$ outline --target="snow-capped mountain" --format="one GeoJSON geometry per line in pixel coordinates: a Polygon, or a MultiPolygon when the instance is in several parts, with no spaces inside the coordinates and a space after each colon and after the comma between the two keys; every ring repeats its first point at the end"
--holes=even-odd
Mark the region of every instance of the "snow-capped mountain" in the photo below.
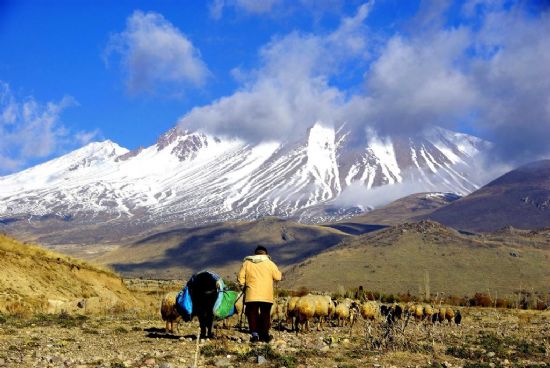
{"type": "Polygon", "coordinates": [[[58,158],[17,173],[0,178],[0,223],[24,222],[36,227],[41,220],[59,221],[66,227],[89,224],[95,226],[122,223],[139,227],[174,223],[192,225],[235,219],[252,219],[268,215],[292,217],[308,222],[324,221],[358,209],[338,208],[336,199],[348,187],[359,183],[366,188],[395,184],[410,180],[421,184],[425,191],[440,189],[466,194],[478,187],[470,175],[476,155],[488,145],[479,138],[438,128],[410,138],[382,138],[372,135],[362,144],[353,143],[345,126],[336,129],[317,123],[300,137],[290,141],[274,141],[252,144],[239,139],[216,137],[199,132],[190,132],[175,128],[162,135],[154,145],[130,151],[110,141],[93,143],[58,158]]]}

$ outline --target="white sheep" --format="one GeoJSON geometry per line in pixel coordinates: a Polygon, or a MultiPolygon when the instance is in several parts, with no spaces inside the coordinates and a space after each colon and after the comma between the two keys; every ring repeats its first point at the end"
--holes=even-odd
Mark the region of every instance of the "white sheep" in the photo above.
{"type": "Polygon", "coordinates": [[[272,306],[270,315],[271,317],[272,322],[278,322],[278,326],[280,330],[282,327],[283,322],[285,322],[287,318],[287,314],[288,300],[287,298],[279,298],[272,306]]]}
{"type": "Polygon", "coordinates": [[[295,311],[297,318],[299,324],[305,325],[305,330],[309,332],[309,321],[316,316],[318,320],[317,331],[322,330],[324,321],[332,317],[335,307],[333,302],[329,296],[317,295],[307,295],[300,298],[296,303],[295,311]]]}
{"type": "Polygon", "coordinates": [[[354,315],[352,306],[356,303],[351,299],[347,298],[342,301],[336,305],[334,315],[337,320],[337,327],[344,326],[348,323],[353,324],[354,315]]]}
{"type": "Polygon", "coordinates": [[[292,329],[293,330],[297,330],[298,327],[296,307],[297,301],[301,298],[294,296],[296,297],[291,297],[287,302],[287,323],[291,323],[292,329]]]}
{"type": "Polygon", "coordinates": [[[360,308],[360,313],[362,317],[366,320],[375,320],[379,318],[380,316],[380,309],[378,305],[375,301],[367,301],[362,304],[360,308]]]}

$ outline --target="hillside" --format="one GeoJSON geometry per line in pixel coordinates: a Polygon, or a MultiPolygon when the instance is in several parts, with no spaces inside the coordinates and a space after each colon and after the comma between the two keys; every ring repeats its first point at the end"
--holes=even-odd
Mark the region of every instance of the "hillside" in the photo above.
{"type": "Polygon", "coordinates": [[[111,308],[123,309],[143,305],[142,301],[136,299],[124,285],[120,277],[108,270],[45,249],[37,246],[21,243],[14,239],[0,234],[0,312],[18,313],[43,312],[54,313],[62,310],[71,311],[80,310],[90,313],[107,311],[111,308]]]}
{"type": "Polygon", "coordinates": [[[512,226],[516,228],[531,229],[550,227],[550,159],[531,163],[509,172],[476,191],[446,206],[436,210],[425,217],[457,229],[479,232],[487,232],[494,231],[507,226],[512,226]]]}
{"type": "Polygon", "coordinates": [[[294,264],[337,244],[349,235],[334,229],[313,225],[305,225],[286,220],[268,217],[258,221],[246,222],[231,222],[215,224],[196,228],[177,228],[152,235],[131,244],[122,246],[115,250],[104,254],[95,259],[99,262],[108,264],[116,270],[126,276],[138,277],[142,276],[149,277],[174,278],[184,279],[193,273],[208,268],[233,281],[244,257],[253,253],[256,246],[260,244],[266,246],[277,263],[282,266],[294,264]]]}
{"type": "Polygon", "coordinates": [[[386,205],[363,214],[352,217],[334,224],[327,224],[329,226],[343,230],[350,229],[356,229],[358,233],[364,233],[363,228],[359,225],[363,224],[394,225],[400,224],[406,222],[410,222],[427,215],[438,209],[443,207],[459,199],[461,197],[454,193],[427,192],[425,193],[416,193],[396,200],[386,205]]]}
{"type": "Polygon", "coordinates": [[[442,292],[459,296],[470,295],[476,292],[489,292],[500,295],[511,294],[520,290],[547,292],[550,281],[550,231],[524,232],[511,229],[507,231],[482,236],[464,235],[430,220],[417,223],[407,223],[348,239],[337,246],[287,269],[284,286],[303,286],[315,289],[334,290],[340,285],[346,288],[354,288],[361,284],[367,289],[386,293],[409,292],[416,295],[424,295],[427,276],[432,295],[442,292]],[[345,272],[326,272],[329,270],[345,270],[345,272]]]}

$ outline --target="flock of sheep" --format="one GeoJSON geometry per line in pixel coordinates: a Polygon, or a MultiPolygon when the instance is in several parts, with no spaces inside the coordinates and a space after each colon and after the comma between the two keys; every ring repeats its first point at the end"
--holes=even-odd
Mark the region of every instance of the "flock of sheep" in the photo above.
{"type": "MultiPolygon", "coordinates": [[[[323,323],[330,323],[334,321],[338,327],[345,326],[352,327],[360,315],[364,320],[392,323],[401,319],[410,319],[432,323],[453,323],[460,325],[462,317],[461,312],[450,307],[441,306],[437,308],[427,304],[420,304],[410,303],[405,305],[397,304],[388,305],[373,301],[362,302],[350,299],[333,300],[330,296],[310,294],[298,297],[279,298],[273,305],[271,312],[272,321],[282,328],[284,323],[291,324],[292,331],[310,331],[310,322],[316,321],[318,330],[323,330],[323,323]]],[[[181,319],[175,308],[176,293],[169,293],[164,296],[161,305],[161,315],[166,324],[166,332],[173,332],[175,323],[177,325],[181,319]]],[[[230,320],[223,321],[226,326],[237,318],[240,326],[243,319],[243,306],[242,297],[237,301],[235,314],[230,320]]]]}

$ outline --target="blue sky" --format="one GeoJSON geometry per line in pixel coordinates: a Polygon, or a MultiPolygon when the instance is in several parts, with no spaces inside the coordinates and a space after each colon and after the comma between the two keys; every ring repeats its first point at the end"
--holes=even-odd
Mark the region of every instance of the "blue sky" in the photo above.
{"type": "Polygon", "coordinates": [[[546,141],[539,138],[550,132],[550,86],[545,81],[550,73],[549,41],[543,36],[549,29],[548,12],[543,1],[509,1],[487,0],[451,1],[328,1],[242,0],[185,1],[0,1],[0,175],[13,172],[61,154],[93,140],[110,139],[129,149],[152,144],[159,135],[178,123],[189,129],[202,129],[225,135],[241,135],[250,140],[276,139],[307,128],[318,119],[332,125],[346,122],[363,133],[367,128],[380,134],[409,133],[433,124],[476,134],[496,142],[497,154],[503,157],[539,158],[547,154],[546,141]]]}

